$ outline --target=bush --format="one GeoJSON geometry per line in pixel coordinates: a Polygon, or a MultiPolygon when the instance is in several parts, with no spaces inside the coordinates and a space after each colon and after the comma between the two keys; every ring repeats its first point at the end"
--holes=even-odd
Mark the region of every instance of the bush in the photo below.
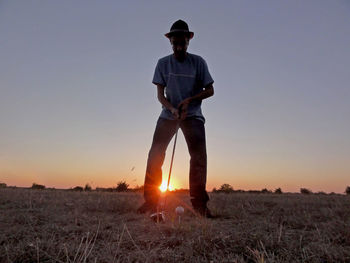
{"type": "Polygon", "coordinates": [[[128,191],[129,183],[128,185],[125,181],[121,181],[117,183],[117,186],[115,190],[118,192],[124,192],[128,191]]]}
{"type": "Polygon", "coordinates": [[[6,188],[7,187],[6,183],[0,183],[0,188],[6,188]]]}
{"type": "Polygon", "coordinates": [[[72,190],[75,191],[83,191],[84,190],[83,187],[79,186],[74,187],[72,190]]]}
{"type": "Polygon", "coordinates": [[[282,192],[281,188],[276,188],[278,189],[275,189],[274,193],[277,194],[282,194],[282,192]]]}
{"type": "Polygon", "coordinates": [[[44,185],[40,185],[40,184],[33,183],[31,188],[34,189],[38,189],[42,190],[46,188],[44,185]]]}
{"type": "Polygon", "coordinates": [[[218,191],[221,192],[228,193],[232,193],[234,191],[231,185],[227,184],[223,184],[223,186],[222,184],[218,191]]]}
{"type": "Polygon", "coordinates": [[[261,190],[261,193],[271,193],[273,192],[265,188],[261,190]]]}
{"type": "Polygon", "coordinates": [[[92,190],[91,186],[87,183],[84,188],[84,191],[91,191],[92,190]]]}
{"type": "Polygon", "coordinates": [[[301,194],[312,194],[312,191],[306,188],[301,188],[300,191],[301,194]]]}
{"type": "Polygon", "coordinates": [[[350,195],[350,186],[347,186],[345,192],[347,195],[350,195]]]}

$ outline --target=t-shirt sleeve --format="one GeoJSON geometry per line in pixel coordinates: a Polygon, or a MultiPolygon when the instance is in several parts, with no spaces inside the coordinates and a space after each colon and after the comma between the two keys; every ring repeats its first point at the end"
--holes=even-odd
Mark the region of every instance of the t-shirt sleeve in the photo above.
{"type": "Polygon", "coordinates": [[[202,57],[201,62],[199,68],[199,77],[201,82],[203,86],[204,87],[210,84],[214,83],[214,81],[211,76],[209,72],[209,70],[206,62],[202,57]]]}
{"type": "Polygon", "coordinates": [[[155,70],[153,78],[152,83],[156,85],[159,84],[163,86],[166,86],[166,84],[164,76],[161,70],[161,64],[159,60],[158,60],[155,70]]]}

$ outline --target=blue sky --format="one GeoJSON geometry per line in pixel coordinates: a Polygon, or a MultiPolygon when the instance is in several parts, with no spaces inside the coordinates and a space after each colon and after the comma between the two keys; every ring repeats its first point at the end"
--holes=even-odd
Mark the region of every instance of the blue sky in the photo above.
{"type": "MultiPolygon", "coordinates": [[[[350,113],[350,52],[350,3],[346,1],[125,1],[29,1],[0,1],[0,124],[0,180],[12,185],[29,186],[34,182],[62,188],[88,183],[97,186],[110,186],[123,179],[132,185],[143,184],[147,155],[161,107],[156,98],[156,88],[151,82],[157,59],[171,53],[170,43],[164,36],[174,21],[182,18],[195,34],[187,51],[201,56],[205,59],[214,80],[215,95],[203,102],[203,111],[206,121],[208,160],[208,189],[229,182],[234,188],[249,189],[273,188],[281,187],[287,191],[298,191],[301,186],[316,190],[343,192],[350,179],[350,124],[348,120],[350,113]]],[[[180,134],[174,162],[174,186],[188,188],[189,157],[183,135],[180,134]]],[[[170,146],[163,170],[167,176],[170,159],[170,146]]]]}

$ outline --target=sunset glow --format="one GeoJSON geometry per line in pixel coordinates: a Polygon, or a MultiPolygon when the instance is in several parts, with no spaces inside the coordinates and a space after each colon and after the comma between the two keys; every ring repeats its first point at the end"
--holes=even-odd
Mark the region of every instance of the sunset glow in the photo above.
{"type": "MultiPolygon", "coordinates": [[[[159,185],[159,189],[162,191],[160,192],[166,192],[167,188],[167,182],[165,179],[160,186],[159,185]]],[[[169,191],[173,191],[174,189],[172,185],[171,184],[170,182],[169,187],[169,191]]]]}

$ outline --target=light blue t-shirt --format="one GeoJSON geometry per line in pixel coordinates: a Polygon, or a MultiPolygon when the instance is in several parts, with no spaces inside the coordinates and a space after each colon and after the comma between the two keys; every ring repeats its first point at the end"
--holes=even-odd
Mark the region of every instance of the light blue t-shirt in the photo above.
{"type": "MultiPolygon", "coordinates": [[[[198,55],[187,53],[188,54],[183,62],[177,61],[173,54],[164,57],[158,60],[152,82],[153,84],[165,86],[165,94],[168,101],[176,108],[177,108],[180,102],[201,92],[205,86],[214,82],[209,72],[208,67],[204,59],[198,55]]],[[[189,103],[187,117],[195,117],[205,122],[205,119],[201,110],[201,101],[196,101],[189,103]]],[[[162,111],[159,117],[174,120],[174,115],[162,105],[162,111]]]]}

